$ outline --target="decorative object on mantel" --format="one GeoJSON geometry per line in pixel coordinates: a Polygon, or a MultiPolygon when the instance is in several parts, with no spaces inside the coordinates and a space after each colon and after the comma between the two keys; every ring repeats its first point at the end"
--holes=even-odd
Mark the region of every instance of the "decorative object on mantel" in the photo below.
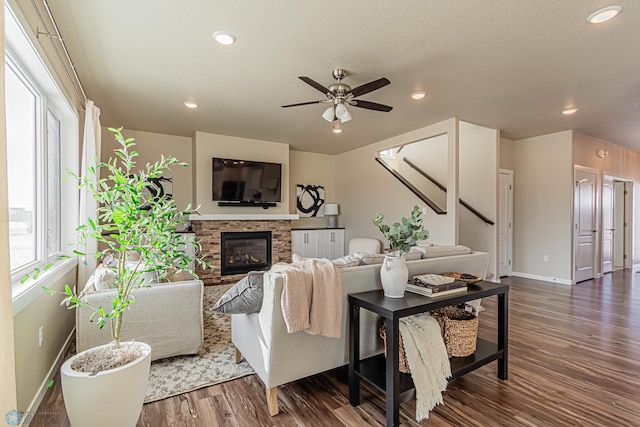
{"type": "Polygon", "coordinates": [[[421,216],[421,212],[418,206],[414,206],[409,218],[403,217],[400,222],[393,223],[391,226],[387,225],[382,214],[378,213],[373,222],[379,229],[390,243],[391,253],[386,255],[380,273],[382,285],[385,297],[396,298],[402,298],[405,292],[408,279],[408,271],[403,254],[409,251],[411,247],[416,246],[418,241],[429,238],[429,232],[423,228],[423,219],[421,216]]]}
{"type": "Polygon", "coordinates": [[[297,184],[296,188],[297,194],[297,211],[300,217],[324,217],[325,213],[325,197],[324,186],[318,185],[313,185],[297,184]]]}
{"type": "Polygon", "coordinates": [[[338,204],[325,204],[325,216],[327,216],[327,227],[330,228],[336,228],[338,225],[337,216],[339,213],[339,208],[338,204]]]}

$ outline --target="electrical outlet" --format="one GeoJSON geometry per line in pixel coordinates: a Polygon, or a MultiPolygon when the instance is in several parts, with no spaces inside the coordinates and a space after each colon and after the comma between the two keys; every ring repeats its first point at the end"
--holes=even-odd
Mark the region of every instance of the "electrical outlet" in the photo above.
{"type": "Polygon", "coordinates": [[[425,215],[427,214],[427,207],[422,207],[421,210],[422,214],[425,215]]]}
{"type": "Polygon", "coordinates": [[[43,347],[42,346],[44,338],[44,327],[40,325],[38,337],[39,339],[39,347],[43,347]]]}
{"type": "Polygon", "coordinates": [[[543,261],[546,262],[550,261],[549,260],[549,259],[548,255],[544,255],[543,257],[543,261]]]}

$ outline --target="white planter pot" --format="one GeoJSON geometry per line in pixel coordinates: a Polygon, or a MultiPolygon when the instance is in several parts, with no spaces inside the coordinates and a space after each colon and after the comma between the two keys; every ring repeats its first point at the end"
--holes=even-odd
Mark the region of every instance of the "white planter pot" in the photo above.
{"type": "MultiPolygon", "coordinates": [[[[76,427],[93,426],[91,427],[135,426],[140,415],[148,382],[151,360],[151,347],[147,344],[136,342],[122,342],[121,346],[135,345],[143,348],[143,355],[134,361],[124,366],[109,370],[100,372],[95,375],[71,370],[71,364],[82,352],[66,361],[61,368],[61,382],[64,401],[68,417],[72,426],[76,427]]],[[[109,344],[88,350],[89,351],[113,345],[109,344]]]]}
{"type": "Polygon", "coordinates": [[[381,267],[380,273],[381,281],[385,297],[396,298],[402,298],[405,292],[408,279],[408,269],[405,262],[405,258],[402,256],[385,255],[385,259],[381,267]]]}

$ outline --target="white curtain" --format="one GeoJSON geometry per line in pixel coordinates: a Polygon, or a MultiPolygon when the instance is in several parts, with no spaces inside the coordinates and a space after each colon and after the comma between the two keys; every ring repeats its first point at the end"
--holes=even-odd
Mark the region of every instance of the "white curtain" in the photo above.
{"type": "MultiPolygon", "coordinates": [[[[94,105],[93,101],[87,100],[86,105],[82,157],[80,176],[84,179],[87,172],[87,166],[90,166],[100,161],[101,141],[100,109],[94,105]]],[[[92,239],[87,242],[86,247],[78,248],[78,250],[87,254],[86,257],[81,257],[78,270],[78,285],[82,289],[87,280],[96,267],[96,260],[94,256],[98,249],[98,243],[96,239],[92,239]]],[[[89,224],[88,218],[92,218],[97,224],[97,212],[98,206],[97,202],[89,192],[84,189],[80,191],[80,203],[79,224],[89,224]]],[[[88,176],[95,180],[97,177],[88,176]]]]}

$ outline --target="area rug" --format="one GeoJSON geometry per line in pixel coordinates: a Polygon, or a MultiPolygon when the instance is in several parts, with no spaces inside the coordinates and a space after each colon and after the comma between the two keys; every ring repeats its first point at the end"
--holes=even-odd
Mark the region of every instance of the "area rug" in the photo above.
{"type": "Polygon", "coordinates": [[[149,381],[145,397],[145,403],[156,401],[195,390],[201,388],[239,378],[255,372],[244,359],[240,364],[235,364],[235,351],[231,341],[231,332],[230,315],[216,312],[209,310],[229,287],[229,285],[224,286],[205,286],[203,303],[204,323],[204,343],[203,348],[197,355],[189,356],[177,356],[152,362],[149,381]]]}

